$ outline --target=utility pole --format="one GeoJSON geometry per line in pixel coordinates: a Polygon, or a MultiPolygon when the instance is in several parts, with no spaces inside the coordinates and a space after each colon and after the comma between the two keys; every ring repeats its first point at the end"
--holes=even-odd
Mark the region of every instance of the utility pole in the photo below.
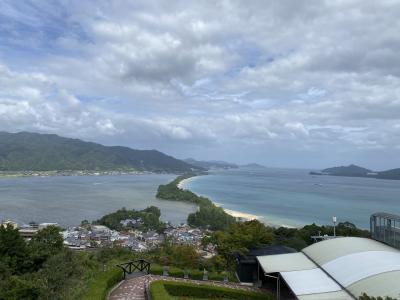
{"type": "Polygon", "coordinates": [[[334,216],[332,218],[334,226],[333,228],[334,230],[334,237],[336,237],[336,228],[337,218],[338,217],[334,216]]]}

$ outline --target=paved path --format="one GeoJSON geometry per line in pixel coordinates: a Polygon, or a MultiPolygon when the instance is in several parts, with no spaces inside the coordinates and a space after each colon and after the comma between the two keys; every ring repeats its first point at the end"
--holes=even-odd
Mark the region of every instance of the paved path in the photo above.
{"type": "Polygon", "coordinates": [[[140,276],[142,277],[131,278],[133,279],[128,279],[124,281],[113,291],[108,299],[111,300],[145,300],[145,296],[144,292],[145,282],[148,278],[147,277],[149,276],[140,276]]]}
{"type": "Polygon", "coordinates": [[[134,278],[123,281],[121,285],[116,288],[111,294],[108,300],[144,300],[145,298],[144,290],[146,281],[149,282],[156,280],[169,280],[194,283],[197,284],[204,284],[240,289],[250,291],[255,291],[260,292],[261,290],[257,288],[253,287],[245,286],[234,283],[226,283],[214,281],[209,281],[191,280],[180,278],[158,276],[156,275],[147,275],[143,276],[134,278]]]}

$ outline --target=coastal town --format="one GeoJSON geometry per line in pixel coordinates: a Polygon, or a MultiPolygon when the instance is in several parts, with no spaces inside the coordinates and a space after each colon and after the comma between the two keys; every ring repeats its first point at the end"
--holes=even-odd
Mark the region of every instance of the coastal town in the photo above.
{"type": "MultiPolygon", "coordinates": [[[[0,171],[0,177],[39,177],[62,176],[108,176],[129,175],[152,174],[154,173],[149,171],[129,170],[65,170],[43,171],[34,171],[27,170],[23,171],[0,171]]],[[[159,174],[164,172],[156,172],[159,174]]]]}
{"type": "Polygon", "coordinates": [[[65,246],[72,250],[79,251],[91,251],[102,248],[124,247],[136,252],[143,252],[154,249],[167,240],[173,244],[186,245],[193,246],[201,257],[208,258],[215,256],[215,248],[212,244],[203,247],[201,242],[204,237],[210,235],[211,231],[198,228],[194,228],[186,224],[174,225],[170,223],[166,223],[162,233],[155,230],[141,230],[143,223],[142,218],[121,220],[122,230],[113,230],[103,225],[95,225],[83,222],[80,226],[62,228],[56,223],[39,223],[31,222],[28,224],[19,224],[10,220],[1,221],[0,225],[11,226],[19,231],[20,234],[24,239],[29,240],[40,230],[50,226],[56,226],[60,228],[60,233],[63,238],[65,246]]]}

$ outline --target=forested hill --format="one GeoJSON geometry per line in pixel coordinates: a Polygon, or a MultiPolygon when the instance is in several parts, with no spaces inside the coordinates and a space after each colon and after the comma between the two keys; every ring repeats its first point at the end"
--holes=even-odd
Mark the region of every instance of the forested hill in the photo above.
{"type": "Polygon", "coordinates": [[[27,171],[76,170],[131,170],[161,172],[172,172],[181,173],[196,170],[200,170],[200,168],[169,156],[156,150],[135,150],[127,147],[115,146],[105,146],[90,142],[85,142],[81,140],[61,137],[53,134],[42,134],[25,132],[15,133],[0,132],[0,171],[27,171]]]}
{"type": "Polygon", "coordinates": [[[344,166],[328,168],[318,172],[313,171],[309,173],[312,175],[327,175],[338,176],[359,177],[365,177],[381,179],[400,180],[400,168],[392,169],[384,171],[373,171],[359,166],[354,165],[344,166]]]}
{"type": "Polygon", "coordinates": [[[367,176],[368,174],[374,172],[370,170],[356,165],[351,164],[353,165],[336,167],[329,168],[322,170],[322,172],[330,175],[341,176],[347,176],[360,177],[367,176]]]}

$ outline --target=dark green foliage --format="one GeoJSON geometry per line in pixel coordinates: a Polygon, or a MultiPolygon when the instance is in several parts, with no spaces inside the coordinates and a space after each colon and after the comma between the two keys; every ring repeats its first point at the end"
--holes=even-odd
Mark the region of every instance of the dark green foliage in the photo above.
{"type": "Polygon", "coordinates": [[[156,230],[160,231],[164,228],[164,224],[159,219],[161,215],[160,209],[154,206],[151,206],[143,210],[138,211],[133,209],[128,211],[125,207],[113,213],[108,214],[104,216],[100,219],[94,222],[96,224],[100,224],[108,227],[111,229],[120,231],[124,228],[120,221],[128,219],[135,219],[142,218],[143,224],[136,228],[143,230],[156,230]]]}
{"type": "Polygon", "coordinates": [[[56,135],[31,133],[23,132],[14,134],[10,133],[0,132],[0,171],[18,171],[31,170],[38,171],[61,170],[141,170],[159,172],[187,172],[193,169],[200,170],[200,168],[192,166],[182,161],[155,150],[136,150],[125,147],[114,146],[108,147],[98,144],[79,140],[60,137],[56,135]]]}
{"type": "Polygon", "coordinates": [[[240,223],[236,223],[230,226],[228,230],[224,231],[216,231],[209,237],[204,238],[203,243],[206,244],[211,243],[216,245],[218,254],[226,264],[226,268],[233,268],[235,265],[234,260],[236,255],[239,254],[243,255],[247,253],[249,249],[268,245],[274,242],[274,236],[272,230],[257,220],[240,223]]]}
{"type": "Polygon", "coordinates": [[[50,257],[59,253],[63,248],[63,239],[59,233],[59,228],[55,226],[50,226],[41,230],[35,235],[33,237],[29,243],[28,247],[30,258],[30,264],[31,270],[37,270],[42,267],[42,264],[50,257]]]}
{"type": "Polygon", "coordinates": [[[223,230],[227,228],[232,224],[235,223],[235,218],[229,215],[221,208],[215,205],[207,198],[199,196],[192,192],[187,190],[183,190],[178,187],[179,182],[187,178],[197,176],[194,174],[189,174],[177,177],[175,180],[165,185],[160,185],[156,196],[159,198],[169,200],[182,201],[196,204],[200,207],[197,212],[193,213],[188,216],[188,224],[192,226],[206,228],[213,230],[223,230]]]}
{"type": "Polygon", "coordinates": [[[189,214],[188,219],[188,224],[195,227],[208,228],[212,230],[223,230],[227,228],[235,222],[235,218],[226,213],[221,207],[218,207],[213,204],[200,204],[197,212],[189,214]]]}
{"type": "Polygon", "coordinates": [[[154,261],[162,265],[173,266],[180,268],[200,268],[200,256],[194,247],[189,245],[174,245],[167,243],[165,243],[156,249],[152,252],[153,260],[154,261]]]}
{"type": "Polygon", "coordinates": [[[199,196],[192,192],[188,190],[183,190],[178,188],[178,184],[183,180],[197,175],[193,173],[189,173],[178,177],[169,183],[165,185],[160,185],[157,192],[156,197],[162,199],[180,201],[192,203],[199,205],[203,203],[204,204],[211,204],[212,202],[207,198],[199,196]]]}
{"type": "Polygon", "coordinates": [[[164,300],[175,299],[175,297],[184,297],[208,299],[258,299],[263,300],[274,299],[271,294],[264,294],[236,289],[202,284],[197,284],[181,282],[165,281],[156,281],[151,283],[150,288],[152,299],[157,300],[164,300]]]}
{"type": "Polygon", "coordinates": [[[5,226],[1,225],[0,228],[0,272],[0,281],[2,278],[3,274],[20,274],[26,269],[27,265],[26,257],[28,256],[29,252],[27,246],[25,242],[18,232],[18,230],[9,225],[5,226]]]}
{"type": "MultiPolygon", "coordinates": [[[[319,226],[315,224],[307,225],[300,229],[296,228],[290,228],[282,227],[273,229],[274,234],[276,243],[279,244],[294,248],[295,249],[300,250],[314,242],[311,238],[311,236],[317,236],[318,234],[325,235],[333,235],[333,226],[319,226]]],[[[336,227],[336,232],[337,236],[370,237],[369,231],[360,229],[353,224],[349,222],[339,223],[336,227]]]]}
{"type": "Polygon", "coordinates": [[[37,277],[43,284],[40,293],[40,299],[51,299],[55,300],[68,299],[78,299],[79,295],[85,286],[84,278],[87,271],[86,267],[87,267],[86,257],[67,250],[63,250],[57,254],[50,257],[44,264],[42,269],[38,272],[37,277]]]}
{"type": "Polygon", "coordinates": [[[359,297],[359,300],[396,300],[396,298],[388,297],[374,297],[368,296],[368,295],[364,293],[363,295],[359,297]]]}
{"type": "Polygon", "coordinates": [[[147,254],[145,253],[134,252],[129,249],[124,247],[120,247],[116,246],[117,247],[109,248],[103,248],[99,249],[96,253],[96,260],[100,262],[101,264],[105,264],[110,261],[114,259],[117,259],[121,261],[128,261],[137,259],[142,258],[147,258],[147,254]]]}
{"type": "Polygon", "coordinates": [[[97,262],[88,255],[84,253],[75,253],[63,247],[63,241],[58,231],[58,227],[50,226],[41,230],[28,242],[25,242],[16,230],[9,226],[8,227],[0,226],[0,300],[8,300],[33,299],[44,300],[51,299],[57,300],[78,299],[84,288],[86,278],[97,266],[97,262]]]}
{"type": "Polygon", "coordinates": [[[39,299],[40,295],[40,286],[31,279],[26,279],[21,276],[12,276],[0,281],[0,300],[32,300],[39,299]]]}
{"type": "MultiPolygon", "coordinates": [[[[284,227],[276,228],[269,227],[258,221],[254,220],[241,223],[239,222],[232,225],[226,231],[216,231],[209,237],[205,237],[202,242],[205,246],[210,243],[216,245],[218,254],[211,261],[213,265],[220,269],[224,268],[232,271],[236,266],[235,259],[237,255],[245,255],[250,249],[254,249],[273,244],[284,245],[299,250],[313,243],[311,236],[318,235],[319,232],[322,235],[333,235],[333,228],[330,226],[307,225],[302,228],[288,228],[284,227]]],[[[369,231],[358,229],[351,222],[339,223],[336,229],[337,236],[369,237],[369,231]]]]}

